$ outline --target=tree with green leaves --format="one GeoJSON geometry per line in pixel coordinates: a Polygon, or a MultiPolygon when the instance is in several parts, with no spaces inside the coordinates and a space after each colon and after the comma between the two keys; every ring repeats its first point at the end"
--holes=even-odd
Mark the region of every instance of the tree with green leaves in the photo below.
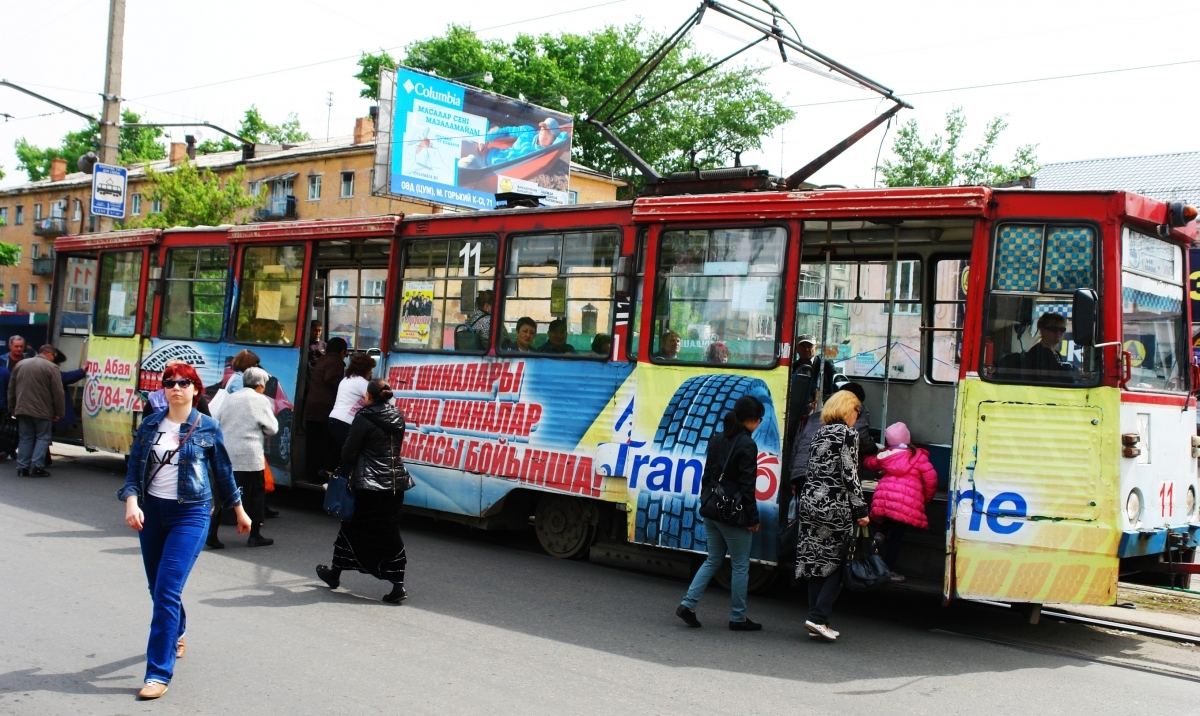
{"type": "Polygon", "coordinates": [[[190,161],[184,161],[169,171],[157,172],[146,165],[147,187],[141,191],[150,202],[161,202],[162,211],[135,218],[126,225],[131,228],[168,228],[182,226],[216,226],[234,221],[240,212],[258,205],[260,197],[250,194],[244,187],[245,167],[240,167],[223,181],[209,169],[199,170],[190,161]]]}
{"type": "MultiPolygon", "coordinates": [[[[238,136],[256,143],[285,144],[294,144],[311,140],[311,136],[301,128],[297,113],[289,114],[283,123],[276,126],[265,121],[256,105],[252,105],[245,113],[237,131],[238,136]]],[[[222,136],[220,141],[206,140],[197,146],[197,151],[203,154],[237,150],[241,145],[226,136],[222,136]]]]}
{"type": "Polygon", "coordinates": [[[928,141],[921,137],[916,119],[910,120],[899,127],[892,149],[895,158],[882,161],[877,169],[884,175],[885,185],[890,187],[915,186],[992,185],[1013,181],[1035,174],[1040,168],[1036,155],[1037,144],[1024,145],[1017,148],[1010,163],[1006,165],[994,162],[991,156],[999,136],[1008,126],[1003,116],[994,117],[987,125],[982,142],[972,150],[960,153],[967,122],[961,107],[954,107],[946,114],[945,135],[934,134],[928,141]]]}
{"type": "MultiPolygon", "coordinates": [[[[357,78],[363,82],[362,97],[378,99],[380,69],[402,65],[448,77],[461,77],[478,85],[483,74],[490,71],[493,81],[486,90],[558,109],[560,96],[569,99],[567,110],[581,120],[629,77],[664,38],[636,23],[621,27],[610,25],[586,34],[519,34],[512,42],[480,39],[468,26],[450,25],[444,35],[408,44],[399,60],[384,52],[361,55],[357,78]]],[[[690,169],[692,150],[701,169],[730,165],[736,152],[761,148],[761,139],[795,115],[771,95],[760,76],[762,67],[744,65],[718,68],[610,126],[619,137],[660,173],[690,169]]],[[[597,170],[622,175],[640,183],[628,161],[588,123],[578,120],[574,126],[573,159],[597,170]]],[[[638,93],[642,100],[651,97],[712,63],[716,59],[699,52],[686,39],[666,58],[638,93]]]]}
{"type": "MultiPolygon", "coordinates": [[[[57,157],[67,160],[68,172],[77,171],[77,159],[90,151],[97,151],[100,145],[99,125],[94,124],[82,130],[67,133],[57,147],[39,147],[30,143],[23,137],[15,142],[15,152],[18,158],[17,168],[26,172],[30,181],[39,181],[49,176],[51,161],[57,157]]],[[[119,164],[127,165],[167,158],[166,149],[158,140],[164,133],[161,127],[122,127],[119,134],[119,164]]],[[[122,124],[134,124],[141,121],[141,116],[126,108],[122,113],[122,124]]]]}

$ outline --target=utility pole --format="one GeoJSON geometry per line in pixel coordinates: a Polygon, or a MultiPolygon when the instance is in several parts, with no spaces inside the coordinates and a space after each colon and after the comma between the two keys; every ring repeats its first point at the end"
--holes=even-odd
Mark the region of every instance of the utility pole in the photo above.
{"type": "Polygon", "coordinates": [[[328,109],[327,116],[327,134],[326,139],[328,140],[330,136],[331,113],[332,109],[333,99],[333,94],[331,91],[327,93],[327,105],[328,109]]]}
{"type": "MultiPolygon", "coordinates": [[[[100,129],[101,144],[98,158],[101,163],[115,165],[119,163],[119,140],[121,113],[121,91],[123,44],[123,34],[125,18],[125,0],[110,0],[110,6],[103,105],[100,129]]],[[[103,232],[112,230],[112,219],[102,217],[98,230],[103,232]]]]}

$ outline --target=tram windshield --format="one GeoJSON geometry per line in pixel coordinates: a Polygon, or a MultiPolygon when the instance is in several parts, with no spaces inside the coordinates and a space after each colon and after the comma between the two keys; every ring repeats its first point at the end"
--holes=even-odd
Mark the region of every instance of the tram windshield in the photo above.
{"type": "Polygon", "coordinates": [[[985,319],[985,335],[981,375],[987,379],[1003,382],[1088,386],[1098,384],[1102,374],[1102,351],[1074,344],[1071,321],[1072,297],[1077,288],[1096,288],[1096,268],[1099,256],[1096,227],[1083,224],[1008,223],[997,226],[985,319]]]}

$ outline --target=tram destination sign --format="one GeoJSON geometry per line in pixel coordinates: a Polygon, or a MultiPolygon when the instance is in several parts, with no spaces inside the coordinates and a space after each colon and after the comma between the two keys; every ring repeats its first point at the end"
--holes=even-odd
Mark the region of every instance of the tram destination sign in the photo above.
{"type": "Polygon", "coordinates": [[[128,182],[127,169],[123,167],[98,163],[94,165],[90,213],[94,215],[120,219],[125,217],[126,198],[128,182]]]}
{"type": "Polygon", "coordinates": [[[569,202],[569,171],[573,133],[572,117],[530,103],[473,88],[404,67],[393,72],[385,70],[382,75],[374,193],[474,209],[493,209],[497,193],[514,192],[540,196],[542,204],[559,205],[569,202]]]}

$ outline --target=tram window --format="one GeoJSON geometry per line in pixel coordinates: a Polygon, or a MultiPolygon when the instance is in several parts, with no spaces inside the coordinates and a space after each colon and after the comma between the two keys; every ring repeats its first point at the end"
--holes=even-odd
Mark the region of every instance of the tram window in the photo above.
{"type": "Polygon", "coordinates": [[[1185,293],[1182,253],[1180,248],[1160,239],[1125,228],[1123,237],[1122,272],[1122,332],[1123,349],[1131,355],[1131,377],[1127,387],[1137,390],[1183,392],[1187,390],[1186,368],[1189,364],[1187,337],[1183,308],[1185,293]]]}
{"type": "Polygon", "coordinates": [[[95,330],[96,335],[127,337],[136,335],[138,329],[137,310],[142,267],[143,251],[134,251],[105,253],[101,255],[95,330]]]}
{"type": "Polygon", "coordinates": [[[64,335],[86,335],[90,332],[93,306],[93,292],[97,276],[97,263],[96,259],[71,257],[66,260],[66,270],[65,281],[62,287],[65,294],[62,310],[60,333],[64,335]]]}
{"type": "Polygon", "coordinates": [[[299,301],[305,254],[305,248],[299,245],[249,247],[244,250],[240,281],[240,294],[235,327],[235,339],[240,342],[274,345],[292,345],[295,341],[299,310],[299,301]]]}
{"type": "Polygon", "coordinates": [[[1094,288],[1098,255],[1097,230],[1091,225],[1079,224],[1009,223],[997,226],[985,313],[983,359],[980,372],[985,379],[1008,382],[1085,386],[1097,384],[1102,374],[1102,351],[1076,346],[1072,339],[1071,323],[1072,295],[1077,288],[1094,288]]]}
{"type": "Polygon", "coordinates": [[[935,265],[935,292],[933,305],[930,364],[928,368],[930,380],[936,382],[954,382],[958,380],[960,369],[970,260],[954,259],[938,260],[935,265]]]}
{"type": "Polygon", "coordinates": [[[919,379],[922,370],[921,327],[921,261],[916,259],[901,259],[893,265],[891,261],[834,262],[829,265],[829,304],[823,301],[826,286],[825,263],[815,261],[801,265],[796,334],[810,334],[825,345],[825,354],[839,372],[853,378],[883,379],[887,373],[892,381],[909,381],[919,379]],[[889,314],[894,300],[895,311],[890,320],[891,337],[889,358],[889,314]]]}
{"type": "Polygon", "coordinates": [[[165,273],[165,288],[159,332],[160,337],[214,341],[220,340],[226,308],[226,288],[229,271],[229,247],[205,247],[201,248],[176,248],[168,251],[165,273]]]}
{"type": "Polygon", "coordinates": [[[327,305],[328,337],[342,337],[352,350],[364,350],[381,347],[384,312],[384,302],[388,272],[386,268],[330,269],[327,281],[327,305]]]}
{"type": "Polygon", "coordinates": [[[642,317],[642,305],[644,298],[645,268],[645,255],[648,232],[645,228],[639,232],[637,247],[635,285],[635,297],[632,322],[630,326],[630,340],[627,349],[628,359],[636,362],[638,355],[641,323],[642,317]]]}
{"type": "Polygon", "coordinates": [[[499,343],[499,350],[509,352],[531,352],[569,357],[609,358],[592,352],[598,334],[611,335],[615,294],[614,274],[620,250],[620,232],[613,230],[597,230],[511,237],[509,244],[509,258],[506,271],[502,334],[499,343]]]}
{"type": "Polygon", "coordinates": [[[405,245],[402,284],[397,296],[400,303],[393,345],[400,350],[430,350],[480,354],[486,352],[491,342],[492,321],[490,312],[493,308],[498,246],[496,239],[471,238],[411,241],[405,245]]]}
{"type": "Polygon", "coordinates": [[[786,231],[779,227],[725,229],[698,229],[663,232],[659,248],[654,311],[654,349],[651,357],[654,361],[731,364],[769,366],[776,361],[777,322],[786,231]]]}

